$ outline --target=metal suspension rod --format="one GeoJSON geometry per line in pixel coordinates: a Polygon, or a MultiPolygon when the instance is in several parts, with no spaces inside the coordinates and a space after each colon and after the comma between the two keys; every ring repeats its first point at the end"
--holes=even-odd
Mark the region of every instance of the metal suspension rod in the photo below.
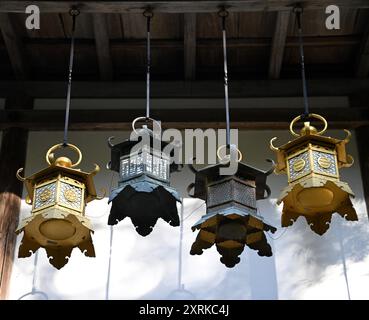
{"type": "Polygon", "coordinates": [[[153,13],[149,10],[145,10],[143,14],[145,18],[146,16],[147,22],[147,62],[146,83],[146,118],[150,118],[150,81],[151,61],[151,20],[153,17],[153,13]]]}
{"type": "Polygon", "coordinates": [[[306,118],[309,114],[309,103],[308,98],[307,87],[305,69],[305,61],[303,43],[302,27],[301,18],[303,11],[304,10],[300,7],[295,7],[294,10],[296,17],[298,29],[299,48],[300,60],[301,67],[302,85],[303,89],[304,109],[304,114],[303,114],[306,118]]]}
{"type": "Polygon", "coordinates": [[[228,75],[227,56],[227,52],[226,31],[226,18],[228,17],[229,13],[224,9],[222,9],[218,14],[220,18],[221,16],[222,22],[222,33],[223,49],[224,77],[224,82],[225,100],[226,122],[226,146],[228,150],[230,147],[230,125],[229,104],[228,83],[228,75]]]}
{"type": "Polygon", "coordinates": [[[74,56],[75,36],[76,18],[79,14],[80,13],[78,9],[71,9],[69,13],[72,17],[72,28],[71,43],[70,52],[69,65],[68,82],[67,93],[66,102],[65,119],[64,132],[63,145],[67,147],[68,141],[68,135],[69,121],[71,93],[72,77],[73,68],[74,56]]]}

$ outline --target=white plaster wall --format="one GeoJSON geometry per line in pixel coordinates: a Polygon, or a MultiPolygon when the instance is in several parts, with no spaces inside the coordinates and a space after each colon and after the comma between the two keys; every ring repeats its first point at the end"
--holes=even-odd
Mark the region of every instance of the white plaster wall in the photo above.
{"type": "MultiPolygon", "coordinates": [[[[196,236],[189,228],[206,212],[200,200],[185,199],[185,217],[198,208],[184,223],[183,280],[186,289],[200,299],[348,299],[343,267],[343,254],[346,261],[348,281],[352,299],[369,299],[369,293],[366,289],[369,285],[369,225],[363,197],[359,166],[357,162],[352,168],[342,170],[342,179],[350,184],[356,195],[355,206],[359,216],[359,222],[347,222],[338,217],[333,219],[330,229],[321,237],[313,233],[302,217],[289,229],[280,229],[271,237],[279,239],[274,241],[268,238],[273,247],[274,256],[270,258],[260,257],[253,251],[245,249],[240,262],[234,269],[229,269],[219,262],[219,256],[215,248],[208,249],[200,256],[189,256],[190,247],[196,236]],[[344,251],[340,250],[340,238],[343,243],[344,251]]],[[[166,299],[177,286],[179,228],[173,228],[160,220],[150,236],[143,238],[134,231],[131,221],[127,219],[114,227],[109,299],[166,299]]],[[[109,211],[107,199],[88,204],[87,215],[91,218],[95,231],[93,237],[97,258],[86,258],[76,249],[72,254],[71,261],[59,271],[53,268],[48,262],[44,251],[40,249],[36,273],[36,288],[45,292],[50,299],[105,299],[109,252],[110,228],[106,223],[109,211]]],[[[97,188],[110,188],[111,182],[116,183],[116,177],[104,168],[109,156],[106,140],[111,134],[126,139],[127,134],[103,132],[70,132],[70,142],[79,145],[84,155],[82,169],[91,170],[95,162],[101,165],[102,170],[96,177],[97,188]]],[[[270,165],[263,160],[275,156],[269,149],[269,139],[278,135],[280,144],[291,138],[285,131],[248,131],[240,133],[239,142],[246,163],[265,169],[270,165]]],[[[28,175],[44,167],[44,156],[47,149],[62,139],[62,132],[32,132],[29,138],[26,173],[28,175]]],[[[34,257],[23,259],[15,258],[9,298],[16,299],[31,290],[34,273],[34,257]]],[[[286,176],[273,176],[268,179],[273,193],[271,199],[258,202],[260,212],[269,223],[280,227],[280,209],[274,205],[280,191],[286,184],[286,176]]],[[[173,184],[185,195],[184,190],[193,179],[193,175],[187,169],[172,176],[173,184]]],[[[358,160],[354,136],[349,146],[350,153],[358,160]]],[[[23,203],[21,217],[29,215],[30,207],[23,203]]],[[[343,137],[343,131],[331,131],[331,135],[343,137]]]]}

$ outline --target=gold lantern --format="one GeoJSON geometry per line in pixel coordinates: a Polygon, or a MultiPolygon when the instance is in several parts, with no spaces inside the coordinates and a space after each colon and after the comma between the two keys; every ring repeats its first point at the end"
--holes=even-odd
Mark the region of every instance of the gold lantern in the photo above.
{"type": "Polygon", "coordinates": [[[95,253],[91,236],[92,229],[89,220],[85,216],[85,207],[87,203],[95,199],[101,199],[96,193],[93,176],[99,172],[99,166],[95,164],[95,169],[90,174],[74,168],[80,164],[82,157],[80,150],[72,144],[66,145],[78,154],[78,161],[74,164],[68,157],[60,157],[55,160],[53,152],[63,147],[63,144],[58,144],[49,149],[46,155],[46,161],[50,166],[26,178],[21,177],[20,173],[24,168],[18,169],[17,178],[25,183],[28,195],[25,202],[32,205],[31,216],[22,220],[18,226],[17,233],[25,232],[19,250],[18,257],[22,258],[30,256],[41,247],[45,249],[50,262],[55,268],[60,269],[67,263],[74,247],[78,247],[86,256],[95,257],[95,253]]]}
{"type": "Polygon", "coordinates": [[[301,115],[292,120],[290,127],[291,134],[297,138],[278,148],[272,144],[277,138],[271,139],[270,144],[271,149],[276,152],[277,158],[275,173],[286,173],[289,185],[283,190],[277,204],[283,202],[282,221],[282,227],[290,226],[300,216],[304,216],[313,231],[320,235],[324,234],[328,230],[332,215],[336,212],[345,219],[351,221],[356,221],[358,218],[350,198],[355,196],[347,183],[340,181],[339,168],[350,167],[353,163],[353,158],[346,153],[346,144],[350,141],[351,133],[346,129],[346,139],[340,140],[323,135],[327,128],[327,122],[322,116],[315,114],[309,114],[306,118],[314,118],[323,122],[324,127],[320,132],[308,122],[301,115]],[[294,131],[294,126],[300,119],[304,120],[304,125],[299,134],[294,131]]]}

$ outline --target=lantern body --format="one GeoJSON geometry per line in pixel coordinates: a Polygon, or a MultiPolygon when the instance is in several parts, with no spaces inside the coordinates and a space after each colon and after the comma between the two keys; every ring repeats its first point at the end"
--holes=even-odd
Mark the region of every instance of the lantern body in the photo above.
{"type": "Polygon", "coordinates": [[[45,248],[51,264],[58,269],[62,267],[67,263],[72,251],[74,247],[78,247],[86,256],[93,257],[95,256],[91,235],[92,229],[89,221],[85,216],[85,207],[87,202],[97,198],[95,187],[92,177],[100,170],[97,164],[95,170],[91,173],[86,173],[71,167],[65,163],[65,158],[59,158],[51,163],[49,167],[29,177],[24,179],[28,193],[27,202],[32,205],[31,216],[22,220],[18,226],[17,233],[25,232],[19,250],[18,257],[28,257],[40,247],[45,248]]]}
{"type": "Polygon", "coordinates": [[[339,168],[351,166],[353,162],[352,157],[346,154],[345,146],[350,139],[338,140],[330,137],[322,136],[309,122],[305,122],[300,134],[297,138],[278,148],[274,147],[271,140],[271,147],[277,154],[277,160],[276,173],[286,173],[288,178],[289,185],[283,190],[277,202],[279,204],[283,202],[282,221],[282,227],[290,226],[300,216],[304,216],[313,231],[320,235],[324,234],[328,230],[332,214],[336,212],[347,220],[358,220],[350,198],[355,196],[347,183],[340,181],[339,172],[339,168]]]}
{"type": "Polygon", "coordinates": [[[149,130],[150,144],[144,146],[140,149],[134,152],[132,150],[138,142],[128,140],[116,145],[109,144],[111,148],[111,160],[109,164],[110,169],[119,173],[119,177],[118,187],[112,191],[108,201],[113,203],[108,220],[108,225],[113,225],[127,217],[130,217],[138,233],[143,236],[150,234],[158,219],[161,218],[173,226],[179,226],[179,218],[177,208],[177,203],[180,199],[177,191],[169,186],[170,178],[170,173],[176,166],[170,164],[169,156],[162,151],[166,144],[154,139],[149,130]],[[156,145],[160,146],[159,150],[152,148],[156,145]]]}
{"type": "Polygon", "coordinates": [[[274,233],[277,229],[263,222],[263,218],[257,214],[256,200],[267,198],[264,196],[265,190],[270,191],[266,183],[266,176],[270,174],[248,166],[239,162],[237,174],[230,176],[223,176],[219,174],[221,164],[205,168],[196,172],[195,184],[193,184],[195,197],[205,200],[207,207],[207,213],[192,228],[193,231],[200,230],[200,231],[191,249],[191,254],[202,254],[203,250],[209,248],[215,244],[218,251],[222,256],[220,261],[228,267],[234,267],[240,260],[239,256],[243,252],[245,245],[252,249],[257,250],[260,256],[271,256],[272,252],[265,236],[264,231],[270,231],[274,233]]]}

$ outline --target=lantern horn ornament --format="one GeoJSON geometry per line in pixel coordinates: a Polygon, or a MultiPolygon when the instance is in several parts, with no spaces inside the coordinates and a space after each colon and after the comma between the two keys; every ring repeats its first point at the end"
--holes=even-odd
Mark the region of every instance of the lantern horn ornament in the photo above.
{"type": "Polygon", "coordinates": [[[22,220],[16,230],[17,234],[24,232],[18,255],[21,258],[29,257],[41,247],[45,249],[50,262],[55,268],[60,269],[67,263],[73,248],[78,247],[87,257],[96,257],[91,236],[92,229],[89,221],[85,216],[85,207],[87,203],[97,198],[96,190],[94,185],[93,176],[100,170],[96,164],[95,169],[90,174],[74,168],[82,161],[82,154],[76,146],[70,144],[66,145],[78,154],[78,161],[74,164],[68,157],[59,157],[55,160],[53,152],[65,146],[62,144],[58,144],[49,149],[46,155],[46,161],[50,166],[26,178],[21,177],[20,173],[24,168],[18,169],[17,178],[25,183],[27,194],[27,203],[32,204],[31,216],[22,220]]]}
{"type": "Polygon", "coordinates": [[[140,142],[128,140],[115,145],[112,144],[112,139],[109,139],[109,144],[111,148],[111,160],[108,169],[118,172],[120,177],[118,188],[114,189],[109,198],[109,202],[112,202],[112,206],[108,220],[108,225],[114,225],[125,218],[130,217],[138,233],[143,236],[150,234],[158,219],[161,218],[173,226],[179,226],[179,218],[177,208],[177,201],[181,202],[177,191],[169,186],[170,178],[170,172],[176,171],[178,165],[174,164],[170,165],[170,161],[169,156],[164,153],[163,150],[167,144],[162,142],[154,137],[152,130],[145,126],[136,131],[134,125],[138,120],[147,119],[143,117],[136,119],[133,123],[133,127],[135,132],[144,139],[145,135],[149,137],[150,144],[143,144],[142,148],[138,148],[137,152],[132,152],[133,148],[140,142]],[[156,149],[151,146],[161,146],[160,149],[156,149]]]}
{"type": "Polygon", "coordinates": [[[299,216],[304,216],[313,231],[321,236],[328,230],[332,215],[335,211],[347,220],[352,221],[359,220],[350,198],[355,196],[348,184],[339,180],[339,169],[343,167],[350,167],[353,163],[353,158],[346,153],[346,144],[350,141],[351,133],[345,130],[347,136],[343,141],[329,137],[323,135],[328,126],[327,122],[324,117],[309,112],[309,103],[308,98],[305,71],[301,17],[303,10],[300,6],[294,9],[298,28],[301,71],[304,105],[304,113],[291,121],[290,126],[290,133],[297,138],[278,148],[274,146],[275,137],[270,142],[270,149],[276,153],[277,163],[274,173],[287,173],[289,186],[283,190],[277,203],[283,202],[283,207],[281,223],[283,228],[292,225],[299,216]],[[323,129],[319,131],[307,121],[312,118],[321,121],[323,125],[323,129]],[[299,134],[294,131],[294,126],[300,119],[305,122],[299,134]]]}
{"type": "Polygon", "coordinates": [[[218,251],[222,257],[220,261],[228,267],[233,267],[240,262],[240,256],[244,249],[245,245],[254,250],[257,250],[260,256],[272,256],[271,246],[268,243],[264,231],[271,231],[273,234],[277,229],[264,222],[261,216],[257,214],[256,201],[268,198],[270,194],[270,189],[266,183],[267,176],[273,172],[273,169],[265,172],[242,163],[238,163],[238,168],[236,173],[231,176],[220,175],[220,168],[226,166],[223,163],[207,167],[198,171],[192,166],[192,171],[195,172],[195,182],[189,186],[188,190],[194,189],[194,193],[193,197],[205,200],[207,208],[206,214],[192,227],[193,231],[200,230],[190,252],[193,255],[201,255],[204,249],[208,249],[215,244],[218,251]]]}
{"type": "Polygon", "coordinates": [[[242,163],[242,154],[236,146],[230,144],[230,125],[228,91],[228,76],[226,44],[226,31],[225,24],[228,13],[224,8],[218,14],[222,21],[224,68],[224,80],[226,123],[226,145],[219,148],[216,153],[220,163],[197,171],[191,164],[190,168],[195,174],[195,182],[188,187],[189,192],[194,188],[194,197],[205,200],[207,207],[207,213],[192,227],[193,231],[200,230],[190,252],[193,255],[201,255],[204,249],[208,249],[215,244],[221,256],[220,261],[228,267],[233,267],[240,261],[239,257],[244,249],[245,245],[252,249],[257,250],[260,256],[272,256],[272,251],[263,231],[269,231],[273,233],[277,230],[264,222],[262,217],[257,214],[256,199],[266,199],[270,194],[270,189],[266,183],[266,178],[273,170],[265,172],[242,163]],[[237,171],[232,175],[222,175],[221,168],[232,161],[237,161],[237,171]],[[223,148],[230,152],[223,160],[220,154],[223,148]]]}
{"type": "Polygon", "coordinates": [[[287,173],[289,185],[283,190],[277,204],[283,202],[282,221],[282,227],[290,226],[300,216],[304,216],[313,231],[320,235],[324,234],[328,229],[332,214],[336,212],[347,220],[355,222],[358,218],[350,198],[355,196],[347,183],[340,181],[339,176],[339,169],[343,167],[350,167],[353,163],[353,158],[346,153],[346,145],[349,141],[351,133],[345,129],[347,136],[343,141],[323,135],[327,128],[327,123],[324,118],[316,114],[309,114],[309,118],[317,118],[323,122],[324,128],[320,131],[311,125],[309,121],[304,121],[304,125],[299,134],[294,131],[294,126],[303,116],[296,117],[290,124],[290,130],[295,139],[278,148],[273,145],[274,137],[270,142],[271,149],[276,152],[277,158],[276,173],[287,173]]]}

